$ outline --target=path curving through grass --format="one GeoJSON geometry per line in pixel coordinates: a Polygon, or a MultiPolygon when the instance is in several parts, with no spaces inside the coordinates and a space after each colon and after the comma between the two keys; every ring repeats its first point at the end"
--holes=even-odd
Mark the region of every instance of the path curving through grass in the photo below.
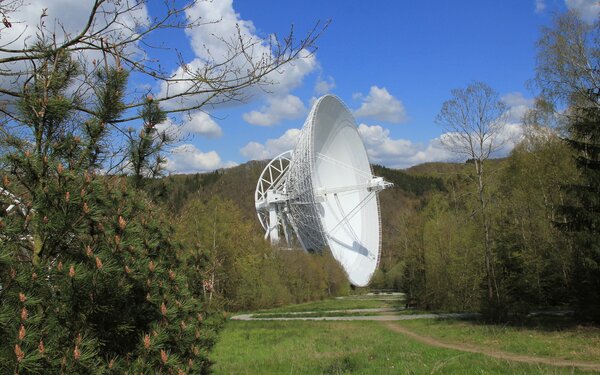
{"type": "Polygon", "coordinates": [[[414,332],[396,323],[390,322],[383,322],[382,324],[394,332],[408,336],[424,344],[440,348],[449,349],[471,353],[480,354],[499,359],[524,363],[529,364],[539,364],[562,367],[583,369],[585,370],[600,371],[600,363],[596,363],[581,361],[566,360],[562,359],[517,354],[475,346],[464,344],[443,342],[431,337],[422,335],[414,332]]]}
{"type": "MultiPolygon", "coordinates": [[[[485,367],[486,371],[493,369],[490,373],[522,373],[558,374],[566,371],[567,373],[578,373],[587,371],[600,371],[600,362],[596,362],[594,343],[598,341],[593,332],[582,336],[576,340],[568,334],[555,343],[561,347],[555,350],[540,350],[540,345],[549,344],[547,334],[532,343],[531,334],[520,333],[516,337],[505,336],[500,340],[515,339],[517,345],[504,346],[493,345],[491,347],[475,340],[467,340],[471,331],[459,325],[457,340],[454,336],[446,337],[411,327],[419,327],[429,320],[453,326],[453,319],[461,320],[464,324],[481,315],[476,313],[429,313],[417,310],[406,310],[401,300],[383,301],[365,298],[330,300],[254,312],[231,317],[236,323],[232,326],[244,331],[243,340],[251,340],[251,332],[271,329],[273,338],[291,340],[288,344],[298,348],[313,340],[305,340],[305,336],[318,335],[324,330],[331,330],[321,339],[336,347],[343,343],[349,345],[333,357],[355,358],[345,351],[351,350],[354,353],[355,348],[350,344],[355,342],[350,330],[368,330],[358,334],[363,348],[362,340],[367,337],[365,332],[374,333],[373,328],[379,327],[377,338],[372,338],[374,345],[384,336],[394,345],[384,347],[396,349],[394,351],[386,352],[387,358],[404,358],[392,365],[412,371],[422,367],[425,373],[436,372],[440,365],[452,373],[468,373],[485,367]],[[426,357],[434,353],[442,357],[436,359],[434,364],[422,359],[412,362],[406,356],[426,357]],[[293,336],[280,333],[281,326],[288,330],[298,330],[293,336]],[[462,358],[469,358],[465,363],[453,363],[457,355],[462,358]],[[448,358],[445,350],[456,351],[454,356],[448,358]],[[581,342],[581,337],[589,337],[589,345],[581,342]],[[343,332],[336,332],[335,327],[344,326],[343,332]],[[304,338],[298,341],[291,338],[297,335],[304,338]],[[460,370],[455,372],[448,370],[455,367],[460,370]],[[461,342],[460,337],[466,335],[466,340],[461,342]],[[411,345],[419,350],[407,349],[411,345]],[[339,341],[340,334],[345,338],[339,341]],[[579,349],[583,351],[572,354],[579,349]],[[470,357],[474,355],[482,358],[470,357]]],[[[377,370],[387,368],[388,363],[371,363],[383,349],[380,348],[368,354],[363,363],[357,359],[353,363],[358,368],[364,368],[365,373],[378,373],[377,370]]],[[[276,360],[273,365],[285,367],[290,362],[289,358],[276,360]]],[[[263,334],[256,336],[261,339],[253,345],[264,345],[262,342],[268,337],[263,334]]],[[[322,348],[316,349],[315,354],[306,354],[307,357],[320,355],[322,348]]],[[[314,368],[306,369],[305,373],[319,372],[314,368]]],[[[267,356],[263,361],[271,362],[271,358],[267,356]]],[[[257,364],[258,368],[266,364],[257,364]]],[[[234,346],[237,348],[241,339],[234,346]]],[[[295,367],[300,363],[293,362],[295,367]]],[[[319,362],[318,367],[324,364],[319,362]]]]}

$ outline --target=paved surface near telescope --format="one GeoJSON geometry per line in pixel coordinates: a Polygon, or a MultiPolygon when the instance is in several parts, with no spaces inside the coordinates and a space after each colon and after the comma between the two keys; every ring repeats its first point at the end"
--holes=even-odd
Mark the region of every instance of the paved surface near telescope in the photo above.
{"type": "Polygon", "coordinates": [[[291,321],[295,320],[318,321],[394,321],[406,320],[427,319],[447,319],[451,318],[460,319],[466,319],[478,317],[478,313],[458,313],[436,314],[429,313],[423,314],[401,315],[362,315],[340,316],[299,317],[293,315],[308,314],[320,314],[343,313],[369,313],[392,312],[402,311],[401,309],[385,308],[375,308],[373,309],[360,309],[342,310],[320,311],[309,311],[285,313],[277,313],[277,315],[289,315],[289,317],[259,317],[262,315],[272,315],[267,313],[263,314],[242,314],[231,317],[232,320],[249,321],[291,321]]]}

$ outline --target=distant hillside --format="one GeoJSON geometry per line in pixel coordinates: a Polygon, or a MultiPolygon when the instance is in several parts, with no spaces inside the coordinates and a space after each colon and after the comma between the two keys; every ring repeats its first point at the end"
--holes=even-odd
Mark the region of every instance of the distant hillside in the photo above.
{"type": "Polygon", "coordinates": [[[466,167],[467,163],[456,163],[434,162],[429,162],[410,167],[404,170],[407,174],[412,175],[418,175],[437,176],[441,177],[459,172],[461,172],[466,167]]]}
{"type": "MultiPolygon", "coordinates": [[[[238,166],[208,173],[198,174],[172,175],[153,182],[149,188],[161,203],[165,205],[173,215],[177,215],[188,200],[197,197],[204,200],[209,200],[213,195],[234,201],[240,208],[245,218],[255,223],[257,232],[262,230],[259,225],[254,206],[254,194],[257,181],[260,174],[268,161],[251,161],[238,166]]],[[[445,191],[443,178],[429,175],[421,175],[407,171],[393,169],[377,165],[373,165],[374,175],[383,177],[388,181],[394,183],[394,187],[383,191],[379,196],[382,219],[382,258],[386,258],[396,237],[397,225],[404,211],[422,206],[431,191],[445,191]]]]}
{"type": "Polygon", "coordinates": [[[375,175],[383,177],[388,181],[393,183],[396,188],[408,193],[412,193],[416,195],[421,195],[432,190],[444,190],[443,180],[440,178],[431,176],[431,174],[427,175],[423,173],[420,175],[408,173],[407,171],[393,169],[378,165],[373,165],[373,171],[375,175]]]}
{"type": "Polygon", "coordinates": [[[186,174],[177,174],[168,176],[160,180],[152,181],[148,188],[152,195],[161,203],[168,207],[171,214],[177,214],[188,200],[197,197],[207,200],[214,196],[219,196],[234,201],[242,210],[246,217],[254,216],[254,192],[258,178],[267,162],[251,161],[235,167],[206,173],[186,174]]]}
{"type": "MultiPolygon", "coordinates": [[[[421,164],[406,169],[403,171],[412,176],[425,176],[438,177],[442,178],[459,173],[464,172],[468,169],[472,168],[472,164],[469,162],[458,163],[440,162],[430,162],[421,164]]],[[[501,165],[506,159],[506,158],[489,159],[487,162],[489,166],[494,167],[501,165]]]]}
{"type": "MultiPolygon", "coordinates": [[[[254,217],[254,193],[257,181],[267,161],[251,161],[238,166],[207,173],[171,175],[158,182],[151,188],[163,203],[167,205],[174,213],[180,210],[187,200],[193,197],[200,197],[207,199],[213,196],[219,196],[234,201],[242,210],[247,217],[254,217]]],[[[394,184],[393,190],[407,198],[421,196],[427,192],[444,190],[444,184],[442,179],[434,176],[413,174],[405,171],[393,169],[378,165],[373,165],[374,175],[383,177],[394,184]]]]}

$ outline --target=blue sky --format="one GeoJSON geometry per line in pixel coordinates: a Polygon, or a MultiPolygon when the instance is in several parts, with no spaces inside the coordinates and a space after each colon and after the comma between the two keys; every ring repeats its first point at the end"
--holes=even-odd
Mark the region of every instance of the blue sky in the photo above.
{"type": "MultiPolygon", "coordinates": [[[[234,1],[232,5],[239,19],[253,22],[256,35],[263,37],[273,32],[284,34],[293,23],[299,35],[307,31],[316,20],[331,20],[331,24],[319,40],[315,66],[303,75],[301,84],[288,91],[270,96],[257,95],[249,103],[233,108],[214,109],[211,113],[222,131],[222,137],[208,139],[200,135],[195,135],[190,143],[203,153],[214,150],[219,156],[222,163],[242,163],[250,159],[268,157],[293,146],[297,129],[301,127],[312,98],[328,91],[338,96],[353,110],[368,148],[372,161],[401,168],[427,161],[454,159],[436,141],[443,131],[433,122],[443,102],[450,98],[450,89],[465,87],[474,80],[484,81],[498,91],[520,115],[536,94],[527,89],[527,81],[534,76],[535,46],[541,26],[549,24],[553,14],[564,11],[569,7],[580,10],[584,14],[595,11],[593,1],[525,0],[499,1],[436,1],[418,2],[396,1],[308,1],[283,3],[279,1],[256,0],[252,1],[234,1]],[[263,115],[250,116],[253,110],[263,115]],[[284,109],[277,115],[277,106],[284,109]],[[269,109],[270,97],[274,108],[269,109]]],[[[173,171],[193,171],[193,165],[183,161],[171,164],[173,171]]],[[[518,116],[514,116],[513,133],[518,134],[518,116]]]]}
{"type": "MultiPolygon", "coordinates": [[[[232,36],[237,22],[245,36],[264,41],[272,32],[284,36],[293,24],[298,37],[309,31],[317,20],[331,20],[331,24],[317,42],[319,50],[312,57],[295,62],[269,78],[277,83],[270,87],[271,94],[254,89],[247,102],[196,111],[182,117],[172,117],[170,122],[189,135],[176,144],[168,158],[167,168],[172,173],[202,172],[243,163],[251,159],[265,159],[292,148],[312,102],[318,96],[329,93],[339,96],[354,113],[372,162],[402,168],[429,161],[451,161],[457,159],[438,143],[443,130],[435,124],[434,119],[453,88],[463,88],[475,80],[486,82],[497,91],[511,109],[505,153],[517,142],[520,134],[520,116],[532,105],[535,94],[528,89],[527,83],[534,75],[536,42],[542,26],[550,24],[553,15],[572,8],[588,21],[594,21],[600,12],[600,4],[595,0],[565,0],[377,1],[339,0],[333,1],[214,0],[200,1],[189,10],[189,15],[221,22],[206,25],[194,30],[157,33],[152,40],[179,50],[188,64],[197,64],[203,56],[202,47],[206,45],[218,55],[222,48],[213,36],[232,36]]],[[[50,17],[60,18],[67,30],[79,30],[91,0],[30,0],[19,14],[26,21],[8,30],[19,34],[20,28],[37,21],[41,8],[47,7],[50,17]]],[[[175,73],[177,68],[174,50],[159,52],[160,63],[175,73]]],[[[137,11],[141,19],[155,15],[157,3],[151,0],[137,11]]],[[[156,85],[151,87],[154,95],[161,96],[166,88],[156,85]]],[[[149,84],[132,76],[132,87],[149,84]]]]}

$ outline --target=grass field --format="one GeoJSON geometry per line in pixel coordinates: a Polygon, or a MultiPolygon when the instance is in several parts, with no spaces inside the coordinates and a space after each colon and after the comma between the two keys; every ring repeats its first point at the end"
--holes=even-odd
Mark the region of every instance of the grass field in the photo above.
{"type": "Polygon", "coordinates": [[[462,343],[472,344],[514,353],[552,357],[574,360],[593,361],[600,362],[600,327],[582,326],[562,322],[557,319],[530,326],[516,326],[485,324],[467,321],[443,320],[419,320],[402,322],[402,325],[417,333],[430,336],[445,342],[462,343]]]}
{"type": "Polygon", "coordinates": [[[529,365],[494,359],[487,356],[431,347],[391,331],[378,322],[309,322],[303,321],[281,322],[269,322],[261,321],[245,322],[231,321],[227,325],[211,357],[216,363],[214,369],[216,374],[421,374],[562,374],[582,373],[576,370],[534,365],[529,365]]]}
{"type": "Polygon", "coordinates": [[[404,307],[404,300],[400,299],[395,300],[391,299],[387,300],[383,300],[374,298],[370,299],[356,299],[351,298],[347,299],[331,299],[304,303],[266,310],[255,311],[257,312],[264,313],[299,312],[310,311],[325,311],[330,310],[353,309],[376,308],[393,308],[404,307]]]}
{"type": "MultiPolygon", "coordinates": [[[[228,321],[211,357],[216,362],[214,369],[216,374],[576,374],[585,372],[578,369],[515,362],[493,358],[483,354],[476,354],[431,346],[389,329],[384,323],[370,321],[324,322],[306,321],[228,321]]],[[[600,362],[600,328],[572,326],[564,323],[554,326],[547,321],[542,325],[531,327],[516,327],[480,324],[476,322],[449,320],[415,320],[395,323],[422,335],[432,337],[440,341],[495,349],[518,354],[600,362]]],[[[385,307],[398,307],[401,301],[351,300],[328,300],[268,310],[272,315],[287,312],[311,311],[324,312],[330,310],[385,307]]]]}

